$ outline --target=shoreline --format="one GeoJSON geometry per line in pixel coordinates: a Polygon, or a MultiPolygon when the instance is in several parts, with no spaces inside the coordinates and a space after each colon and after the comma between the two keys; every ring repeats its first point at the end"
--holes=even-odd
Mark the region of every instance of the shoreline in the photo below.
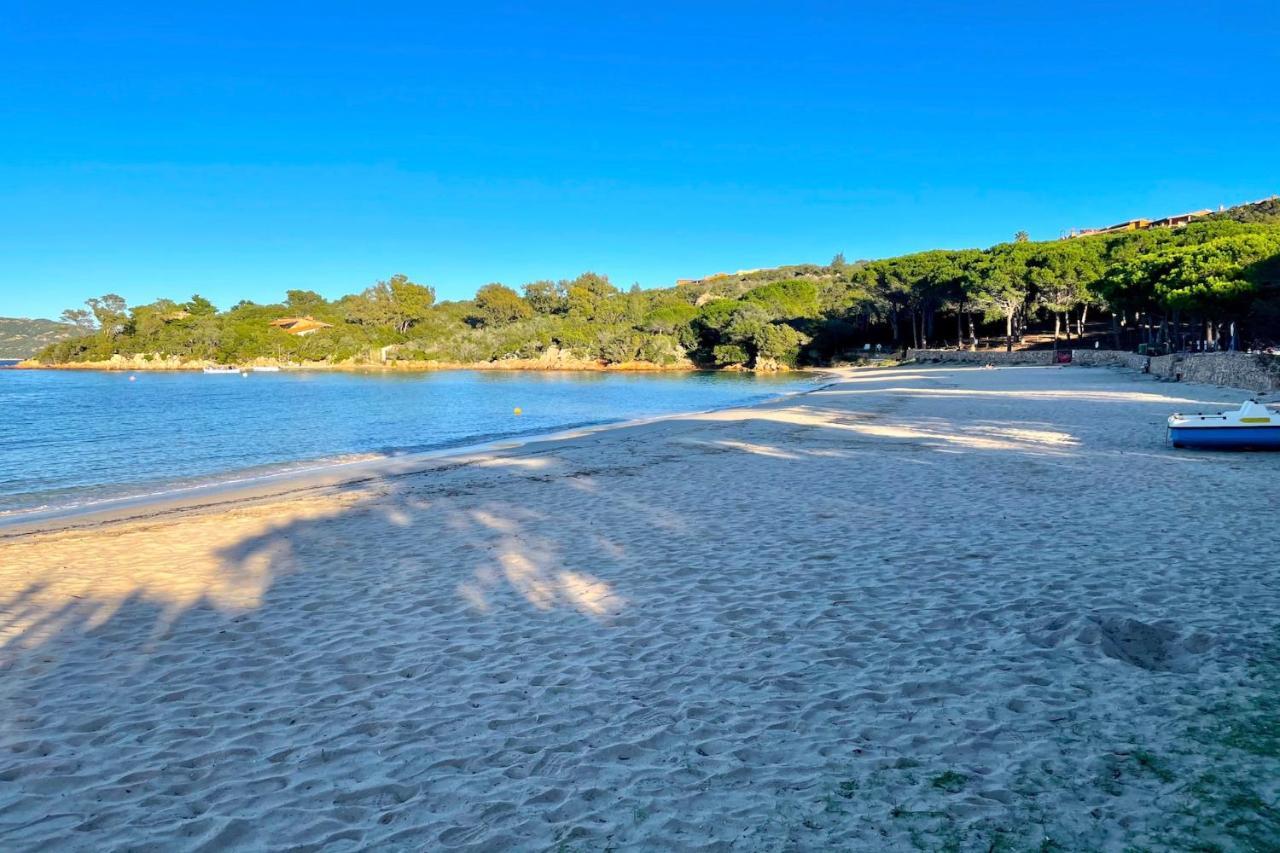
{"type": "Polygon", "coordinates": [[[832,368],[797,372],[814,373],[814,387],[777,393],[748,404],[685,411],[617,421],[610,421],[409,452],[398,455],[378,455],[347,461],[303,460],[298,463],[301,467],[91,502],[82,505],[16,510],[8,515],[0,515],[0,541],[13,538],[207,510],[217,507],[269,501],[288,495],[305,494],[379,480],[415,475],[441,466],[470,464],[492,452],[518,450],[544,443],[550,444],[616,430],[715,413],[749,409],[822,390],[851,372],[867,368],[832,368]]]}
{"type": "Polygon", "coordinates": [[[569,359],[507,359],[483,362],[413,361],[363,362],[287,362],[261,358],[237,364],[224,364],[210,360],[181,361],[166,359],[121,358],[113,361],[46,363],[28,359],[20,360],[4,369],[34,371],[162,372],[199,372],[208,367],[235,367],[241,370],[251,370],[255,367],[276,367],[282,372],[432,372],[455,371],[571,372],[730,373],[738,372],[775,374],[810,373],[845,369],[892,366],[898,362],[887,358],[878,362],[840,362],[832,366],[788,367],[776,364],[760,367],[733,365],[721,367],[698,365],[688,361],[665,365],[643,361],[608,363],[597,361],[569,359]]]}
{"type": "Polygon", "coordinates": [[[211,361],[175,362],[150,362],[133,360],[53,364],[25,360],[13,365],[11,369],[24,370],[130,372],[200,372],[206,367],[234,367],[250,370],[254,367],[278,367],[281,372],[330,371],[343,372],[391,372],[488,371],[639,372],[716,372],[727,369],[702,367],[689,364],[661,365],[649,362],[627,362],[612,364],[590,361],[545,362],[534,359],[515,359],[487,362],[400,361],[378,363],[282,362],[258,359],[244,364],[223,364],[211,361]]]}

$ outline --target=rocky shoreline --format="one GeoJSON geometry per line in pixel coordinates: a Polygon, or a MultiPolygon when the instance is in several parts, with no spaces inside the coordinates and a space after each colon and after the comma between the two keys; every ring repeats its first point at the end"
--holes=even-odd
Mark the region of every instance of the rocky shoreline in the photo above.
{"type": "MultiPolygon", "coordinates": [[[[591,371],[652,372],[690,372],[702,369],[691,363],[660,365],[649,362],[629,362],[613,364],[587,360],[565,359],[553,361],[530,359],[515,359],[487,362],[402,361],[374,362],[289,362],[264,359],[234,365],[241,367],[277,367],[284,371],[354,371],[429,372],[447,370],[591,371]]],[[[14,365],[14,369],[31,370],[71,370],[121,372],[192,372],[215,366],[228,366],[211,360],[143,359],[124,357],[107,361],[55,363],[26,360],[14,365]]]]}
{"type": "MultiPolygon", "coordinates": [[[[665,365],[644,361],[612,363],[577,358],[557,350],[535,359],[506,359],[484,362],[464,362],[408,360],[327,362],[323,361],[295,362],[261,358],[235,364],[242,368],[277,367],[284,371],[367,371],[428,372],[450,370],[574,371],[625,372],[693,372],[711,369],[771,373],[795,370],[773,361],[750,368],[738,366],[715,368],[702,367],[687,359],[665,365]]],[[[55,363],[29,359],[13,365],[14,369],[33,370],[94,370],[98,371],[159,372],[200,371],[207,367],[229,366],[209,359],[190,360],[158,355],[129,357],[117,355],[106,361],[55,363]]]]}

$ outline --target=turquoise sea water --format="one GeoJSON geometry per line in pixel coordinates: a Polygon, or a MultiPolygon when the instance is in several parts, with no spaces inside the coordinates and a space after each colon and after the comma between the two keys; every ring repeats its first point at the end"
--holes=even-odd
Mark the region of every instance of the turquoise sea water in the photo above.
{"type": "Polygon", "coordinates": [[[122,373],[0,370],[0,516],[40,508],[69,507],[248,477],[316,464],[472,444],[489,440],[679,412],[723,408],[813,386],[816,380],[807,376],[760,377],[728,373],[658,374],[486,372],[457,371],[419,374],[294,372],[220,376],[191,373],[122,373]]]}

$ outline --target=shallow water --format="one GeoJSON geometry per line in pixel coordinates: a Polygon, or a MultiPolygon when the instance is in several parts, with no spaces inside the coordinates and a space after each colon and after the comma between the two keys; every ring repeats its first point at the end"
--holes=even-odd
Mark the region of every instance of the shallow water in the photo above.
{"type": "Polygon", "coordinates": [[[770,377],[728,373],[661,374],[488,372],[384,373],[298,372],[219,376],[184,373],[126,373],[0,370],[0,515],[40,508],[71,506],[253,476],[314,464],[464,445],[497,438],[542,433],[570,427],[737,405],[812,386],[814,378],[800,375],[770,377]]]}

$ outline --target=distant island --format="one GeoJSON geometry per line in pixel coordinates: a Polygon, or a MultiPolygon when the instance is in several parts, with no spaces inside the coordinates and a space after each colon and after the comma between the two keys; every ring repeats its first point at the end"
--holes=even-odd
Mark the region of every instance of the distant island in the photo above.
{"type": "Polygon", "coordinates": [[[29,358],[45,347],[62,340],[76,336],[82,332],[73,325],[42,319],[0,318],[0,360],[19,360],[29,358]]]}
{"type": "MultiPolygon", "coordinates": [[[[499,283],[486,284],[470,300],[436,302],[434,290],[399,274],[335,301],[308,290],[288,290],[284,302],[266,305],[245,301],[221,310],[202,296],[131,306],[114,293],[88,300],[85,307],[63,312],[64,325],[45,321],[0,321],[35,324],[47,335],[30,366],[177,368],[202,364],[300,364],[328,366],[698,369],[723,368],[770,370],[826,364],[870,351],[945,346],[1015,348],[1036,324],[1058,340],[1083,337],[1090,317],[1108,319],[1103,332],[1113,347],[1220,347],[1280,341],[1280,201],[1274,197],[1214,213],[1203,211],[1160,219],[1136,219],[1056,241],[1033,242],[1024,234],[987,249],[933,250],[885,259],[848,262],[839,254],[826,265],[805,264],[686,279],[667,289],[619,289],[604,275],[588,272],[570,280],[530,282],[518,290],[499,283]]],[[[17,343],[3,352],[32,353],[17,343]]]]}

